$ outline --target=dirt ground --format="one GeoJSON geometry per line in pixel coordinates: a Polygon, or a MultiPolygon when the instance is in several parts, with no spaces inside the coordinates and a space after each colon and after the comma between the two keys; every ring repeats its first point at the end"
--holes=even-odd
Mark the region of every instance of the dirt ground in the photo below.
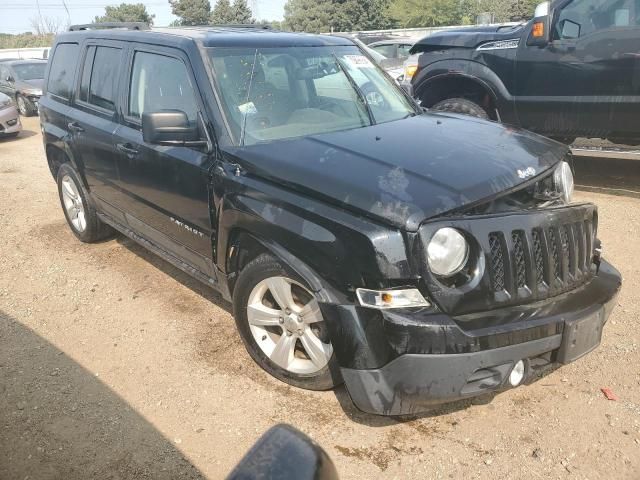
{"type": "Polygon", "coordinates": [[[342,387],[334,392],[312,393],[289,387],[271,378],[251,361],[237,335],[228,305],[203,286],[121,236],[96,245],[81,245],[67,228],[43,154],[37,118],[29,118],[19,139],[0,141],[0,479],[151,478],[220,478],[226,475],[261,434],[275,423],[288,422],[311,436],[328,451],[343,478],[481,478],[640,479],[640,301],[640,198],[580,192],[577,199],[595,201],[600,207],[600,233],[607,256],[625,275],[624,288],[598,351],[533,383],[490,398],[448,406],[418,417],[393,419],[358,413],[342,387]],[[611,388],[620,400],[608,401],[600,391],[601,386],[611,388]]]}

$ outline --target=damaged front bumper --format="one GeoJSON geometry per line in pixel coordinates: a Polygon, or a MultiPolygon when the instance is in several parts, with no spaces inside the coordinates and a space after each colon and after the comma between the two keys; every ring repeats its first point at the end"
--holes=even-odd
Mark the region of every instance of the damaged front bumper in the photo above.
{"type": "Polygon", "coordinates": [[[598,275],[578,289],[543,302],[453,318],[443,314],[419,309],[379,311],[354,306],[336,305],[322,305],[326,318],[338,318],[330,326],[335,351],[347,389],[355,405],[365,412],[383,415],[401,415],[418,413],[433,405],[467,398],[511,387],[508,378],[515,363],[522,359],[525,365],[525,381],[532,378],[537,370],[573,361],[597,347],[600,342],[603,327],[612,311],[621,283],[621,276],[613,266],[603,261],[598,275]]]}

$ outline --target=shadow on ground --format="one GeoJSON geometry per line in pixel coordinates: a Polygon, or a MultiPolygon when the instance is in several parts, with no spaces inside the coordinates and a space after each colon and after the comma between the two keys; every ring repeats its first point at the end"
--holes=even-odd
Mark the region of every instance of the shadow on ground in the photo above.
{"type": "Polygon", "coordinates": [[[159,479],[195,479],[204,477],[167,439],[99,379],[29,328],[0,311],[0,476],[4,479],[72,479],[76,478],[159,479]]]}

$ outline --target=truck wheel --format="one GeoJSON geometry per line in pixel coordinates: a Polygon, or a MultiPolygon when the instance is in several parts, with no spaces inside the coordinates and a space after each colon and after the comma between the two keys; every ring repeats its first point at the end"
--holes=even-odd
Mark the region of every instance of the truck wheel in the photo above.
{"type": "Polygon", "coordinates": [[[234,290],[233,307],[236,324],[248,352],[255,362],[271,375],[288,384],[310,390],[328,390],[341,383],[339,370],[326,325],[316,299],[301,279],[286,270],[281,263],[269,255],[263,254],[249,263],[241,272],[234,290]]]}
{"type": "Polygon", "coordinates": [[[463,114],[484,119],[489,119],[488,113],[479,105],[472,101],[462,98],[451,98],[439,102],[431,107],[432,110],[445,111],[463,114]]]}
{"type": "Polygon", "coordinates": [[[103,223],[98,217],[92,203],[88,200],[88,195],[81,182],[77,173],[73,167],[66,162],[60,166],[57,176],[57,180],[59,196],[64,213],[68,224],[75,236],[81,241],[87,243],[92,243],[106,238],[113,234],[111,227],[103,223]]]}
{"type": "Polygon", "coordinates": [[[17,95],[17,104],[20,115],[27,117],[32,115],[35,111],[35,107],[30,100],[21,95],[17,95]]]}

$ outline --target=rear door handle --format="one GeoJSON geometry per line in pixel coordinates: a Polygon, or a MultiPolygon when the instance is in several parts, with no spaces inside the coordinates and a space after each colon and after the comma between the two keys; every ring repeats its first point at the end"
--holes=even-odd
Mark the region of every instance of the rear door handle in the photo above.
{"type": "Polygon", "coordinates": [[[70,130],[73,132],[80,133],[85,131],[78,123],[74,122],[70,122],[68,125],[69,130],[70,130]]]}
{"type": "Polygon", "coordinates": [[[127,143],[125,144],[117,144],[116,146],[119,151],[125,154],[129,157],[131,158],[137,156],[139,153],[139,151],[132,147],[131,144],[127,143]]]}

